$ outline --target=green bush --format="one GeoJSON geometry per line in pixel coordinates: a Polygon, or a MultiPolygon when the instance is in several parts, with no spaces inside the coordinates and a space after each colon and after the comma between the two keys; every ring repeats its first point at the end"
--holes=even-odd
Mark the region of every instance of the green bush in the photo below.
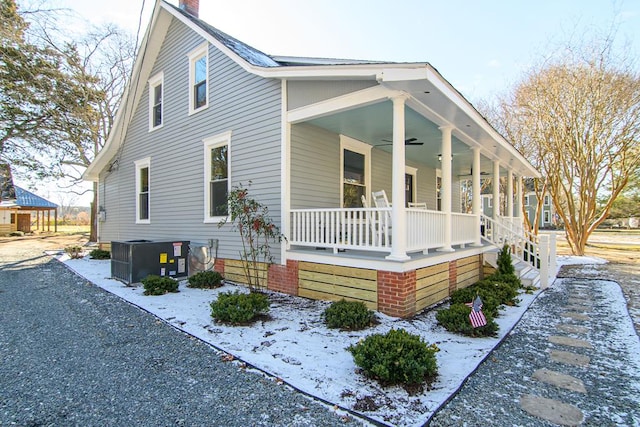
{"type": "Polygon", "coordinates": [[[267,312],[270,304],[268,298],[265,294],[254,292],[248,293],[242,293],[236,292],[228,292],[220,293],[217,299],[210,304],[211,308],[211,316],[218,321],[234,324],[247,324],[254,320],[258,316],[267,312]]]}
{"type": "Polygon", "coordinates": [[[498,316],[501,303],[493,290],[488,288],[479,287],[473,284],[472,286],[454,291],[451,296],[451,304],[462,304],[471,303],[479,295],[483,303],[483,313],[490,313],[494,317],[498,316]]]}
{"type": "Polygon", "coordinates": [[[497,259],[498,273],[503,274],[514,274],[515,270],[512,262],[510,246],[507,244],[505,244],[499,253],[497,259]]]}
{"type": "Polygon", "coordinates": [[[495,336],[498,329],[498,326],[493,319],[492,314],[482,309],[488,324],[477,328],[472,327],[469,317],[472,308],[460,303],[451,304],[449,308],[439,310],[436,314],[436,321],[450,332],[452,332],[474,337],[495,336]]]}
{"type": "Polygon", "coordinates": [[[482,290],[486,293],[491,295],[501,304],[512,306],[517,305],[519,301],[517,297],[519,291],[510,284],[499,281],[490,277],[481,281],[480,281],[473,285],[473,288],[477,290],[482,290]]]}
{"type": "Polygon", "coordinates": [[[358,330],[363,329],[371,325],[375,319],[375,315],[373,311],[369,310],[363,302],[357,301],[346,301],[344,299],[333,303],[324,311],[323,316],[326,325],[330,328],[338,328],[346,330],[358,330]]]}
{"type": "Polygon", "coordinates": [[[507,284],[509,284],[513,289],[517,290],[522,288],[522,283],[520,279],[514,274],[503,274],[496,272],[485,279],[489,279],[507,284]]]}
{"type": "Polygon", "coordinates": [[[101,260],[110,259],[110,252],[106,250],[100,249],[93,249],[89,254],[90,258],[93,259],[101,260]]]}
{"type": "Polygon", "coordinates": [[[178,289],[179,284],[176,280],[170,277],[163,277],[155,275],[150,275],[141,280],[144,287],[144,295],[163,295],[169,292],[179,292],[178,289]]]}
{"type": "Polygon", "coordinates": [[[401,328],[397,330],[391,330],[386,334],[375,334],[369,336],[355,345],[350,346],[346,349],[353,355],[355,364],[361,368],[366,376],[377,380],[384,385],[402,384],[411,385],[419,384],[436,376],[437,372],[437,366],[435,354],[438,350],[437,346],[425,343],[419,336],[411,334],[401,328]]]}
{"type": "Polygon", "coordinates": [[[210,289],[217,288],[222,286],[222,281],[223,277],[219,272],[213,271],[201,271],[188,278],[188,287],[193,288],[206,288],[210,289]]]}

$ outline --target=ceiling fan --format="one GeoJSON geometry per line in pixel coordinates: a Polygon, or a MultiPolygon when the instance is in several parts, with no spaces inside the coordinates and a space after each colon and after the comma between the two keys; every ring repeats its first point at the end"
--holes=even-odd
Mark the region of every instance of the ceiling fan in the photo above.
{"type": "MultiPolygon", "coordinates": [[[[470,172],[467,174],[461,174],[457,176],[461,177],[472,176],[473,174],[473,168],[470,168],[470,172]]],[[[492,175],[488,172],[485,172],[481,171],[480,174],[480,176],[485,176],[492,175]]]]}
{"type": "MultiPolygon", "coordinates": [[[[404,140],[405,146],[419,146],[424,145],[424,142],[418,141],[417,138],[413,137],[412,138],[408,138],[404,140]]],[[[381,140],[388,143],[384,144],[379,144],[375,146],[388,146],[393,144],[394,143],[390,140],[385,139],[381,140]]]]}

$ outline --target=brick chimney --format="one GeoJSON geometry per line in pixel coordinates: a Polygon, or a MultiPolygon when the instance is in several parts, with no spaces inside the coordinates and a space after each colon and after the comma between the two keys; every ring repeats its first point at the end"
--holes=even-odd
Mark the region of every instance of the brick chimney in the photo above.
{"type": "Polygon", "coordinates": [[[180,9],[185,11],[193,16],[197,18],[199,14],[199,0],[179,0],[179,7],[180,9]]]}

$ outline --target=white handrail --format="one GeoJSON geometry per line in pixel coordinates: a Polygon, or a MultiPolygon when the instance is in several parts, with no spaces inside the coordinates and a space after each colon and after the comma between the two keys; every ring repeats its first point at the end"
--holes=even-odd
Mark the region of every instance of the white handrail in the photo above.
{"type": "Polygon", "coordinates": [[[507,225],[499,221],[495,221],[485,215],[481,215],[481,223],[482,237],[490,243],[500,248],[506,244],[510,247],[512,255],[522,261],[530,264],[535,268],[540,271],[540,282],[542,288],[546,288],[549,283],[549,278],[551,271],[555,265],[555,260],[551,256],[555,257],[555,235],[551,235],[551,239],[546,235],[536,235],[521,227],[514,227],[512,221],[509,221],[507,225]]]}

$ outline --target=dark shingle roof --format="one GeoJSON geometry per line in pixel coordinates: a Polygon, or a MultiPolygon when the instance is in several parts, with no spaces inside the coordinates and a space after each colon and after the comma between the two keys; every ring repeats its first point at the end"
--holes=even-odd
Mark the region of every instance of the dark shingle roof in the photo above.
{"type": "Polygon", "coordinates": [[[16,204],[21,207],[34,208],[57,208],[58,205],[32,193],[18,186],[15,186],[16,200],[16,204]]]}
{"type": "Polygon", "coordinates": [[[219,30],[198,18],[177,7],[167,3],[168,5],[176,10],[206,32],[212,36],[247,62],[255,66],[264,67],[275,67],[282,66],[268,55],[234,38],[219,30]]]}

